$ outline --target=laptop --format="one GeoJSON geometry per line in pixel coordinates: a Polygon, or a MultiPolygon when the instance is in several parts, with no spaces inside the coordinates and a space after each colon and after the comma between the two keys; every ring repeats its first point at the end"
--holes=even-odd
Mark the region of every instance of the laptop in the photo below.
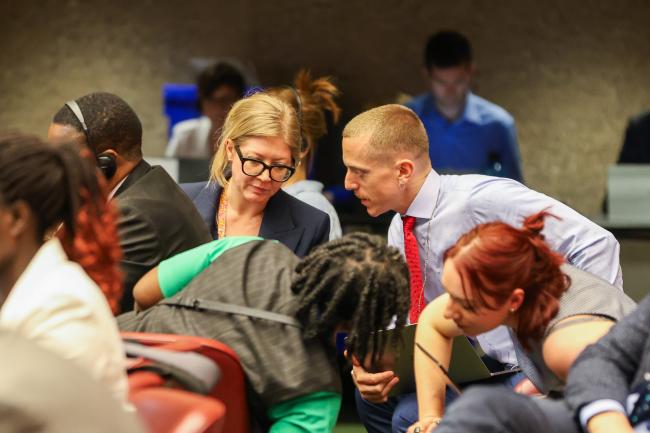
{"type": "MultiPolygon", "coordinates": [[[[502,375],[516,373],[521,369],[512,369],[496,371],[491,371],[482,359],[483,354],[480,348],[475,348],[467,336],[459,336],[454,339],[449,371],[449,376],[454,383],[460,385],[484,380],[502,375]]],[[[389,342],[386,346],[381,364],[377,370],[381,371],[392,370],[401,379],[392,389],[389,395],[393,396],[415,392],[415,377],[413,362],[416,325],[407,325],[402,330],[402,339],[395,348],[389,342]]],[[[396,331],[392,329],[379,332],[386,333],[386,338],[391,338],[396,331]]],[[[431,360],[431,369],[440,368],[431,360]]]]}

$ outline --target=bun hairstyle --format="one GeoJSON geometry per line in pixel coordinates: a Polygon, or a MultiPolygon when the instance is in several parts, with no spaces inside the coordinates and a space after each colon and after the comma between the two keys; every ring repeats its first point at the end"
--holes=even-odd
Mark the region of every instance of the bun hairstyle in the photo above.
{"type": "Polygon", "coordinates": [[[525,291],[524,301],[516,313],[520,319],[517,325],[516,336],[525,348],[530,349],[530,341],[541,339],[548,323],[556,315],[559,308],[559,299],[570,285],[570,278],[562,272],[560,267],[565,261],[563,256],[553,251],[545,242],[542,233],[545,218],[555,216],[544,210],[525,218],[523,228],[518,229],[502,222],[493,222],[479,225],[464,235],[449,249],[445,252],[444,260],[453,259],[456,268],[460,275],[464,293],[470,292],[480,305],[494,310],[502,305],[517,287],[525,291]]]}
{"type": "Polygon", "coordinates": [[[312,78],[312,74],[307,69],[301,69],[297,74],[294,80],[294,88],[280,87],[269,89],[268,93],[276,96],[292,106],[296,110],[302,111],[299,116],[301,133],[307,144],[303,158],[308,166],[319,139],[323,137],[327,132],[326,112],[330,112],[335,123],[339,121],[341,110],[335,100],[340,94],[339,90],[333,83],[331,77],[312,78]]]}
{"type": "Polygon", "coordinates": [[[71,145],[58,147],[49,146],[36,137],[20,134],[0,135],[0,204],[11,204],[22,200],[28,205],[37,223],[36,235],[39,240],[44,240],[47,233],[55,231],[69,259],[78,263],[103,292],[113,312],[117,314],[122,290],[122,277],[118,267],[121,256],[116,225],[117,213],[112,204],[107,201],[107,189],[104,180],[96,166],[94,155],[86,148],[80,157],[78,148],[71,145]]]}

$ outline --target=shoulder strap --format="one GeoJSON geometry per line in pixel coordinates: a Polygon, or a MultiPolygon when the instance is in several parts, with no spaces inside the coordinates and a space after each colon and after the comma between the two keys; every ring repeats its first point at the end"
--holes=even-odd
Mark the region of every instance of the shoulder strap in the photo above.
{"type": "Polygon", "coordinates": [[[141,366],[136,366],[134,370],[152,370],[162,376],[170,376],[183,385],[187,390],[208,396],[218,382],[221,374],[218,365],[208,357],[195,352],[180,352],[154,347],[149,347],[137,342],[124,340],[124,348],[128,357],[141,357],[149,361],[141,366]]]}
{"type": "Polygon", "coordinates": [[[197,310],[205,310],[246,316],[265,320],[280,323],[299,328],[303,327],[299,321],[293,317],[282,314],[254,308],[216,301],[194,298],[196,299],[174,299],[169,298],[161,301],[161,304],[197,310]]]}

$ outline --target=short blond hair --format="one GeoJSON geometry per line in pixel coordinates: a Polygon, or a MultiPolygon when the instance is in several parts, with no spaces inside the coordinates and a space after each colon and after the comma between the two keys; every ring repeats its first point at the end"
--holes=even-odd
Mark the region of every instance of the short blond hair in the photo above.
{"type": "Polygon", "coordinates": [[[228,183],[226,172],[229,165],[226,149],[226,143],[229,139],[235,144],[241,144],[245,139],[253,137],[280,137],[289,145],[294,164],[298,164],[300,157],[300,134],[295,110],[290,105],[278,98],[265,93],[261,92],[240,100],[234,104],[225,121],[217,145],[217,151],[213,159],[210,171],[210,181],[215,181],[225,187],[228,183]]]}
{"type": "Polygon", "coordinates": [[[429,147],[427,133],[419,117],[410,109],[404,106],[395,104],[390,104],[377,107],[364,112],[354,117],[345,127],[342,134],[343,138],[354,138],[364,136],[368,136],[368,151],[370,156],[379,158],[388,154],[394,154],[404,152],[412,153],[416,157],[427,154],[429,147]]]}

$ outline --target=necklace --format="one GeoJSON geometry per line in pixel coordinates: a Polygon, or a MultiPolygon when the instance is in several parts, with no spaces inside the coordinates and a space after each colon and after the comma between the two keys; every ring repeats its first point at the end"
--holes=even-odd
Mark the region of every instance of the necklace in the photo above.
{"type": "Polygon", "coordinates": [[[228,204],[228,189],[226,186],[222,191],[219,201],[218,210],[216,218],[217,237],[220,239],[224,238],[226,234],[226,224],[228,204]]]}

